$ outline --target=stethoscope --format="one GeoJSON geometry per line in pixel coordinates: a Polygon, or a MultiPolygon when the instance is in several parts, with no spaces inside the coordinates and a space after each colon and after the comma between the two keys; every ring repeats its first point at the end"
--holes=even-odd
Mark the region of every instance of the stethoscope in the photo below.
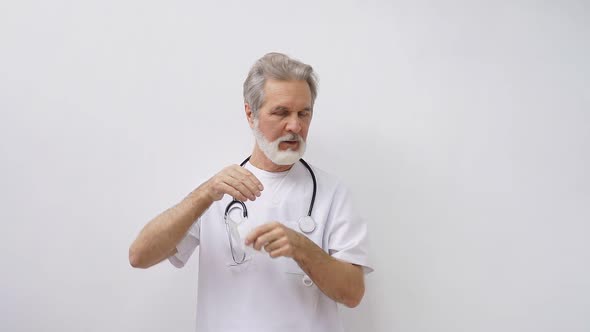
{"type": "MultiPolygon", "coordinates": [[[[227,206],[225,210],[224,217],[229,240],[230,248],[233,260],[236,264],[243,264],[246,260],[246,254],[241,250],[238,251],[235,247],[232,238],[239,240],[240,237],[237,231],[236,226],[248,218],[248,212],[245,203],[234,198],[227,206]],[[231,211],[235,209],[240,210],[244,220],[238,221],[233,220],[230,216],[231,211]]],[[[311,216],[315,200],[317,189],[317,184],[314,172],[308,164],[303,159],[299,159],[302,164],[308,169],[313,181],[313,189],[311,201],[307,215],[300,218],[298,222],[299,229],[304,233],[308,234],[313,232],[316,228],[316,224],[314,220],[311,216]]],[[[250,160],[250,156],[239,165],[242,167],[250,160]]]]}

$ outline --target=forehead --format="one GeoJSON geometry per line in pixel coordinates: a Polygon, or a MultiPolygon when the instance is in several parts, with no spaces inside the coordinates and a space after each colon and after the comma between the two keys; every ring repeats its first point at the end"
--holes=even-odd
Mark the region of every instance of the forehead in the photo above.
{"type": "Polygon", "coordinates": [[[269,79],[265,82],[264,91],[264,106],[278,106],[278,105],[291,108],[311,108],[311,91],[307,82],[303,80],[290,80],[288,81],[269,79]]]}

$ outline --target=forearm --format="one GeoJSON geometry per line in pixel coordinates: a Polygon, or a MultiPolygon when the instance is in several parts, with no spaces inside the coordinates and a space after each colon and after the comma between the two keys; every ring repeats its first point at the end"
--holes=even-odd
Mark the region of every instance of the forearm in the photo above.
{"type": "Polygon", "coordinates": [[[364,276],[362,267],[338,260],[329,255],[311,241],[305,238],[305,244],[299,251],[294,258],[297,263],[314,282],[322,292],[332,299],[349,307],[354,307],[359,304],[364,294],[364,276]]]}
{"type": "Polygon", "coordinates": [[[195,220],[200,217],[207,208],[211,205],[212,201],[206,194],[202,185],[176,205],[168,209],[160,214],[148,223],[142,230],[129,249],[129,256],[130,264],[134,267],[143,268],[147,268],[154,265],[163,260],[175,252],[176,245],[181,241],[195,220]]]}

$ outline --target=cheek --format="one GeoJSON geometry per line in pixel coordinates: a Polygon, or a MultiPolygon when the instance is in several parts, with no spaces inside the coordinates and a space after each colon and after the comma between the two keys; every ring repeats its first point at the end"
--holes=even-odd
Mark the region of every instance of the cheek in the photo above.
{"type": "Polygon", "coordinates": [[[259,129],[267,140],[271,141],[271,142],[275,140],[281,136],[281,133],[278,127],[273,125],[269,123],[260,123],[259,125],[259,129]]]}
{"type": "Polygon", "coordinates": [[[303,138],[305,140],[307,139],[309,128],[309,124],[306,124],[302,129],[301,133],[300,134],[303,138]]]}

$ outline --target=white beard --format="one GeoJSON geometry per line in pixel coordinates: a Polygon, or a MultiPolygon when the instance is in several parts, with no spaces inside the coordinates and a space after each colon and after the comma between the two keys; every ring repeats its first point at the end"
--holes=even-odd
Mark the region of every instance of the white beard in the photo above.
{"type": "Polygon", "coordinates": [[[254,127],[252,130],[258,146],[268,159],[270,159],[274,164],[286,166],[287,165],[292,165],[298,161],[303,155],[306,148],[306,144],[302,137],[296,134],[290,134],[280,137],[274,141],[270,142],[265,138],[259,128],[259,123],[258,119],[254,119],[254,127]],[[284,150],[279,150],[279,144],[284,141],[299,141],[299,149],[294,151],[290,149],[284,150]]]}

